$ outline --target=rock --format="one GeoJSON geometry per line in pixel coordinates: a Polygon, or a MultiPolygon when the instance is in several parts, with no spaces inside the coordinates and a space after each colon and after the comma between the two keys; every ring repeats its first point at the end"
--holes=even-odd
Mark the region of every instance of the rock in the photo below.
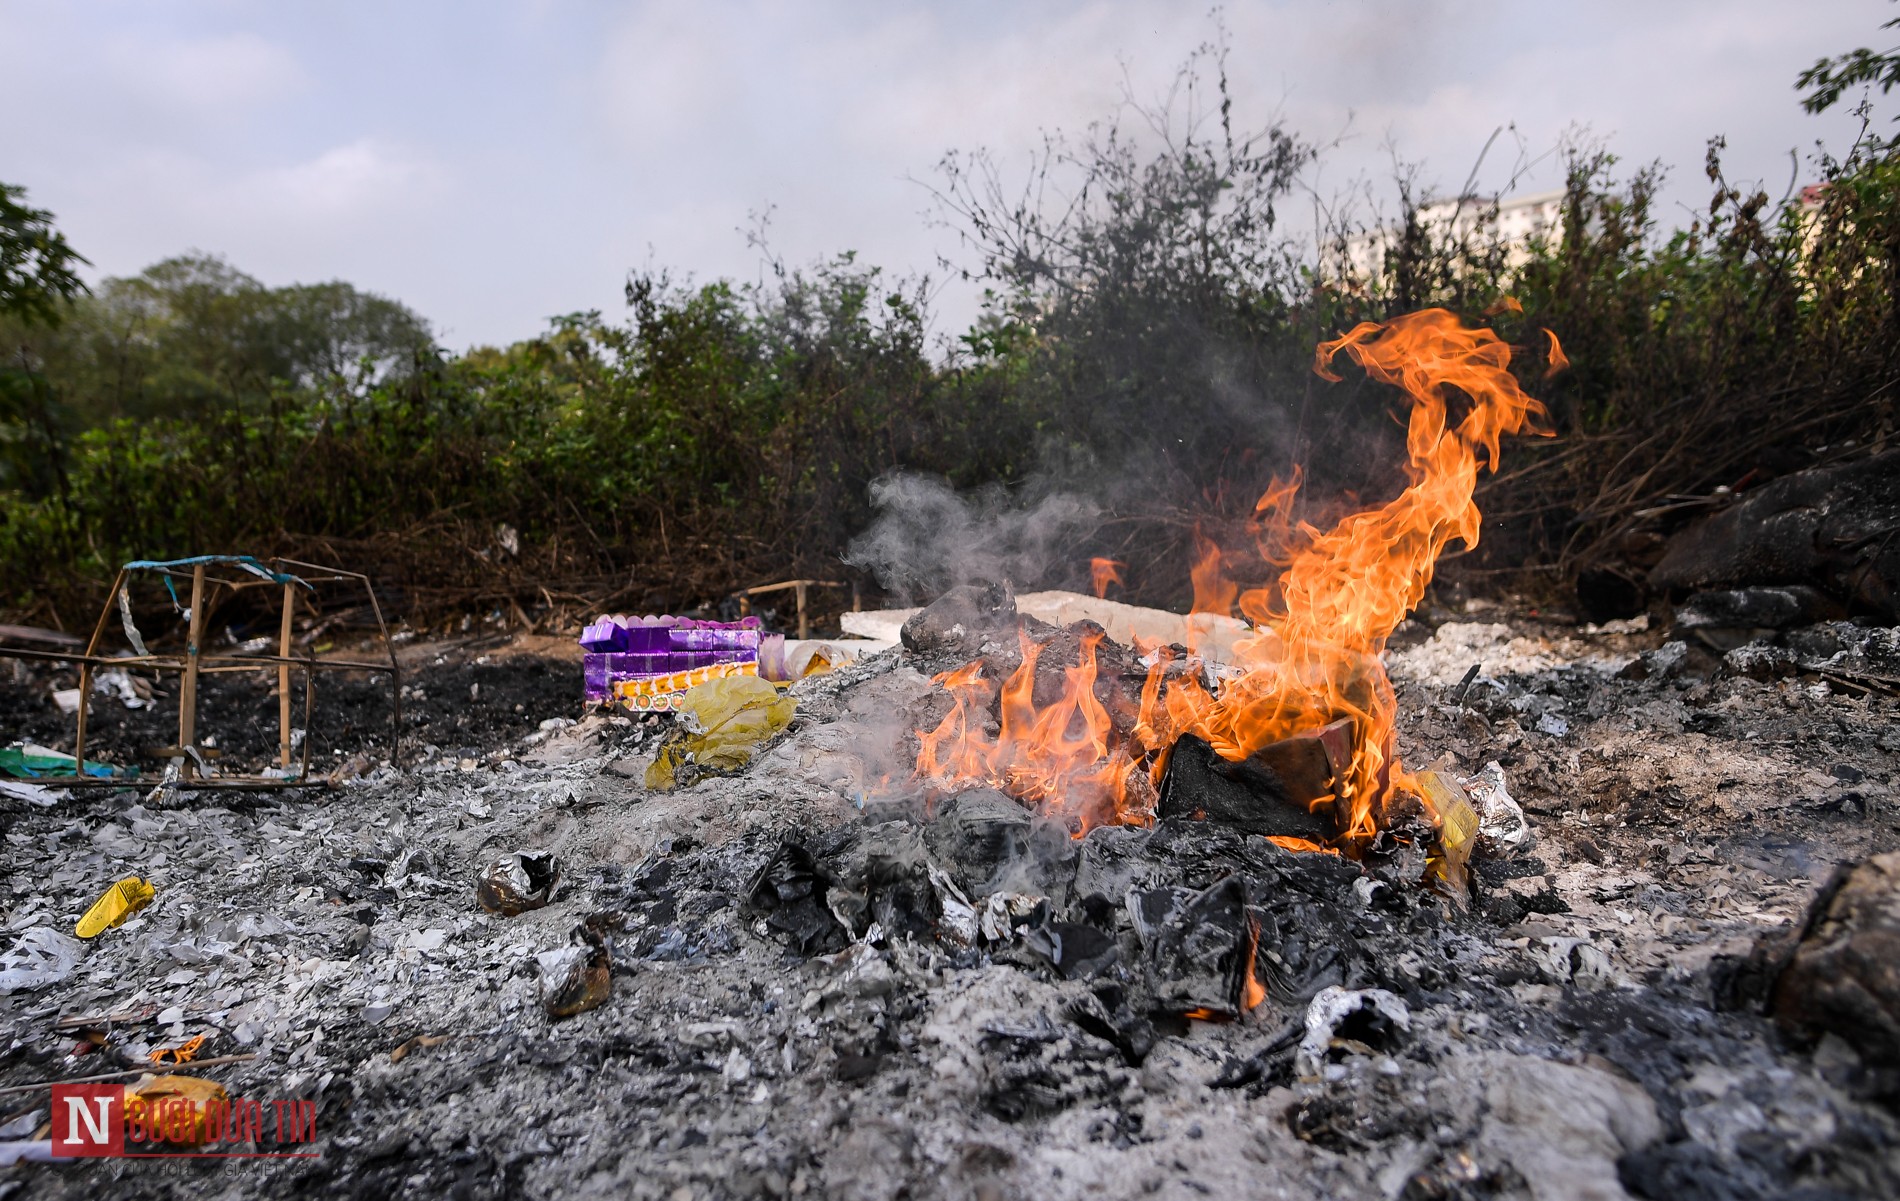
{"type": "Polygon", "coordinates": [[[1813,587],[1795,585],[1698,592],[1678,606],[1675,615],[1676,626],[1686,629],[1777,630],[1842,616],[1841,607],[1813,587]]]}
{"type": "Polygon", "coordinates": [[[1792,1036],[1809,1043],[1832,1032],[1854,1048],[1871,1067],[1900,1068],[1900,852],[1890,852],[1869,858],[1835,880],[1817,897],[1797,943],[1773,986],[1770,1005],[1779,1026],[1792,1036]]]}
{"type": "Polygon", "coordinates": [[[905,621],[901,629],[901,641],[907,650],[920,654],[950,653],[977,654],[986,633],[1015,626],[1017,613],[1012,595],[1006,587],[995,585],[963,585],[949,590],[905,621]]]}
{"type": "Polygon", "coordinates": [[[1654,1103],[1639,1085],[1597,1069],[1508,1054],[1485,1055],[1482,1077],[1487,1110],[1480,1139],[1486,1150],[1510,1163],[1528,1184],[1530,1195],[1541,1201],[1619,1201],[1628,1196],[1619,1179],[1617,1160],[1653,1144],[1664,1131],[1654,1103]]]}
{"type": "Polygon", "coordinates": [[[1737,504],[1675,535],[1647,580],[1652,589],[1671,593],[1765,585],[1812,585],[1853,608],[1893,620],[1900,619],[1900,540],[1893,536],[1900,528],[1900,451],[1891,451],[1855,462],[1801,472],[1766,483],[1737,504]]]}
{"type": "Polygon", "coordinates": [[[1765,643],[1755,642],[1734,648],[1724,655],[1722,671],[1726,674],[1766,682],[1794,675],[1799,667],[1797,654],[1790,649],[1765,643]]]}

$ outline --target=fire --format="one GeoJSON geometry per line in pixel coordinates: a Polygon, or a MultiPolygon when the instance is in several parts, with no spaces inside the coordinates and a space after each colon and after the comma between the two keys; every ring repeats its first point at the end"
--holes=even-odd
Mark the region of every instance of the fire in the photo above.
{"type": "MultiPolygon", "coordinates": [[[[1158,651],[1142,690],[1137,721],[1121,738],[1095,693],[1098,639],[1087,639],[1057,701],[1040,709],[1033,703],[1034,665],[1041,648],[1023,636],[1022,663],[996,693],[977,662],[937,677],[956,705],[935,730],[920,735],[917,775],[950,787],[982,782],[1087,824],[1148,819],[1133,778],[1159,781],[1175,739],[1193,732],[1231,761],[1244,759],[1273,744],[1347,719],[1352,732],[1349,763],[1334,775],[1331,804],[1340,845],[1351,851],[1375,836],[1383,801],[1407,780],[1395,752],[1395,699],[1380,658],[1389,635],[1424,595],[1441,552],[1454,540],[1475,547],[1481,530],[1473,493],[1481,467],[1496,471],[1501,437],[1538,428],[1543,405],[1523,392],[1509,370],[1511,348],[1488,329],[1464,327],[1450,312],[1434,308],[1380,323],[1367,322],[1317,348],[1314,368],[1323,379],[1338,381],[1333,364],[1344,354],[1375,380],[1400,387],[1408,402],[1406,486],[1394,499],[1321,530],[1293,517],[1300,479],[1275,484],[1260,498],[1253,518],[1261,558],[1281,569],[1273,581],[1243,590],[1212,540],[1195,530],[1194,613],[1242,614],[1255,628],[1235,648],[1234,674],[1211,692],[1191,672],[1168,678],[1168,652],[1158,651]],[[995,700],[998,728],[990,734],[986,714],[995,700]]],[[[1552,334],[1548,358],[1553,367],[1565,362],[1552,334]]]]}
{"type": "Polygon", "coordinates": [[[1138,765],[1113,743],[1113,727],[1107,709],[1096,695],[1098,633],[1082,638],[1076,666],[1065,669],[1062,695],[1053,703],[1038,709],[1033,698],[1038,660],[1043,647],[1020,633],[1021,662],[996,693],[982,674],[982,662],[972,663],[933,678],[954,700],[953,708],[933,731],[919,732],[918,777],[961,786],[986,784],[1070,818],[1081,832],[1103,822],[1143,822],[1148,815],[1129,808],[1130,781],[1138,765]],[[988,734],[986,717],[994,699],[999,724],[995,736],[988,734]]]}
{"type": "Polygon", "coordinates": [[[1103,557],[1093,557],[1091,561],[1091,582],[1093,594],[1098,598],[1105,597],[1107,588],[1112,584],[1118,587],[1125,587],[1122,570],[1126,564],[1103,557]]]}

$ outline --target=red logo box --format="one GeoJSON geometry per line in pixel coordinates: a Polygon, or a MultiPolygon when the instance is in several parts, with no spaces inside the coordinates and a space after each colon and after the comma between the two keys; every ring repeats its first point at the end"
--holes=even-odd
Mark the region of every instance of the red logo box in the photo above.
{"type": "Polygon", "coordinates": [[[51,1153],[54,1157],[100,1157],[123,1156],[125,1151],[124,1087],[112,1084],[57,1084],[52,1086],[51,1153]]]}

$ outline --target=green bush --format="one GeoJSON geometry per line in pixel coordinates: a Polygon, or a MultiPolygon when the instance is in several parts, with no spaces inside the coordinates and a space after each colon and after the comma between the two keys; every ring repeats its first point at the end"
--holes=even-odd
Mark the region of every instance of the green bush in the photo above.
{"type": "Polygon", "coordinates": [[[1158,141],[1101,126],[1077,142],[1052,141],[1020,195],[982,155],[944,162],[940,214],[968,238],[989,302],[950,351],[929,346],[926,281],[892,281],[848,255],[753,286],[677,284],[661,273],[630,277],[625,320],[577,312],[518,345],[445,355],[407,308],[338,283],[273,290],[208,257],[170,260],[132,278],[0,315],[7,353],[0,514],[1,604],[32,620],[83,621],[118,561],[218,551],[294,553],[371,570],[415,615],[474,604],[680,606],[784,575],[836,576],[840,549],[867,524],[869,483],[895,469],[935,474],[955,486],[1086,491],[1102,508],[1100,527],[1068,548],[1078,570],[1096,553],[1128,562],[1129,600],[1182,602],[1196,529],[1244,544],[1255,499],[1270,481],[1304,469],[1306,517],[1383,499],[1401,487],[1396,399],[1361,383],[1325,385],[1310,372],[1314,344],[1357,322],[1436,303],[1517,343],[1529,390],[1551,402],[1556,438],[1513,443],[1500,473],[1483,482],[1484,545],[1448,566],[1467,578],[1556,591],[1593,572],[1638,576],[1669,529],[1704,510],[1722,490],[1885,443],[1900,366],[1900,163],[1891,144],[1868,133],[1842,160],[1821,163],[1822,185],[1783,204],[1729,186],[1710,147],[1711,206],[1688,230],[1663,231],[1652,212],[1656,169],[1618,178],[1612,158],[1586,154],[1571,162],[1561,238],[1514,255],[1478,229],[1446,236],[1408,206],[1401,234],[1369,278],[1356,278],[1336,252],[1315,263],[1282,235],[1277,217],[1314,152],[1281,128],[1236,132],[1217,48],[1190,63],[1173,109],[1142,115],[1158,141]],[[1563,339],[1571,370],[1544,380],[1546,329],[1563,339]]]}

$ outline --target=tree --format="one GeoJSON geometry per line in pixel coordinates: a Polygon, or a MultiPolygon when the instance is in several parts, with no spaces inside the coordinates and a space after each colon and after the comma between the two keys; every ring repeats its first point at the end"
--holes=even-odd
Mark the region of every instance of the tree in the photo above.
{"type": "MultiPolygon", "coordinates": [[[[1848,90],[1859,86],[1878,87],[1883,96],[1900,84],[1900,46],[1881,52],[1863,47],[1839,56],[1821,59],[1797,78],[1797,87],[1809,90],[1802,103],[1808,113],[1820,113],[1837,104],[1848,90]]],[[[1900,17],[1884,23],[1880,28],[1887,29],[1900,26],[1900,17]]]]}
{"type": "Polygon", "coordinates": [[[195,253],[166,259],[133,276],[102,280],[95,294],[69,306],[68,319],[59,330],[22,331],[19,340],[57,389],[70,426],[86,429],[116,418],[267,410],[283,390],[315,391],[347,407],[378,383],[406,373],[435,350],[427,323],[406,306],[339,281],[271,288],[217,256],[195,253]]]}
{"type": "MultiPolygon", "coordinates": [[[[72,301],[86,290],[75,269],[87,263],[54,226],[51,212],[27,206],[25,188],[0,182],[0,320],[23,329],[54,328],[64,320],[72,301]]],[[[8,345],[0,367],[0,486],[23,488],[40,496],[57,486],[62,476],[63,441],[60,437],[52,388],[25,347],[8,345]]]]}
{"type": "Polygon", "coordinates": [[[62,317],[64,304],[86,290],[74,268],[90,264],[73,250],[64,235],[55,229],[51,212],[27,206],[25,188],[0,182],[0,314],[12,315],[28,323],[56,325],[62,317]]]}

